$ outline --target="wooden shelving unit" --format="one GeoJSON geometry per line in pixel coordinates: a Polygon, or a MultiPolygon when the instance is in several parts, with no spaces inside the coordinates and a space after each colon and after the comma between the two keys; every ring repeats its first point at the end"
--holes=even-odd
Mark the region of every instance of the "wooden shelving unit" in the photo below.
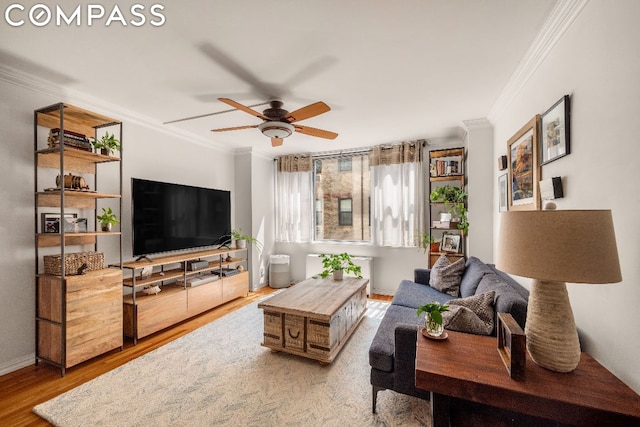
{"type": "Polygon", "coordinates": [[[465,188],[466,184],[465,161],[465,148],[456,148],[433,150],[429,152],[429,182],[427,198],[429,201],[429,229],[430,234],[438,239],[442,239],[444,233],[450,233],[456,235],[460,235],[460,247],[457,252],[443,251],[429,251],[428,260],[428,265],[430,269],[439,257],[444,254],[452,261],[462,258],[466,256],[466,246],[465,237],[455,224],[451,224],[448,228],[436,227],[433,225],[441,212],[446,212],[450,206],[443,202],[430,202],[429,195],[436,187],[448,185],[465,188]]]}
{"type": "Polygon", "coordinates": [[[119,157],[95,153],[61,143],[67,131],[73,132],[95,138],[100,129],[109,128],[122,143],[122,122],[65,103],[59,103],[34,111],[34,219],[35,241],[36,307],[36,363],[44,361],[59,367],[63,376],[66,369],[105,352],[122,347],[122,271],[119,267],[122,262],[122,237],[119,231],[107,232],[97,231],[95,218],[99,200],[114,199],[118,201],[118,215],[122,210],[122,147],[119,157]],[[119,254],[114,256],[119,260],[112,267],[71,276],[62,267],[59,274],[44,274],[41,255],[59,255],[62,261],[69,252],[97,251],[101,238],[119,240],[119,254]],[[40,220],[40,214],[47,210],[64,218],[65,214],[73,210],[87,216],[87,232],[67,232],[61,222],[58,232],[44,232],[40,220]],[[51,172],[57,172],[60,178],[69,173],[83,177],[94,191],[78,191],[61,185],[52,189],[51,172]],[[107,173],[107,179],[119,186],[118,192],[95,192],[101,164],[118,163],[118,173],[107,173]],[[59,128],[60,141],[57,146],[47,145],[46,138],[40,138],[45,130],[59,128]]]}
{"type": "Polygon", "coordinates": [[[249,288],[249,274],[246,268],[246,258],[234,256],[240,253],[246,253],[247,249],[228,249],[224,248],[198,251],[175,255],[166,256],[123,263],[123,268],[129,271],[128,277],[123,280],[123,286],[129,289],[130,293],[124,297],[124,335],[133,339],[135,344],[137,340],[237,298],[247,296],[249,288]],[[161,292],[157,294],[144,294],[144,288],[155,285],[161,286],[161,292]],[[221,275],[222,269],[235,269],[241,264],[244,270],[228,276],[221,275]],[[206,267],[194,269],[189,268],[191,261],[207,261],[206,267]],[[189,286],[189,280],[205,278],[212,281],[194,286],[189,286]],[[152,271],[148,277],[142,277],[142,271],[146,268],[152,271]],[[218,273],[216,278],[212,273],[218,273]]]}

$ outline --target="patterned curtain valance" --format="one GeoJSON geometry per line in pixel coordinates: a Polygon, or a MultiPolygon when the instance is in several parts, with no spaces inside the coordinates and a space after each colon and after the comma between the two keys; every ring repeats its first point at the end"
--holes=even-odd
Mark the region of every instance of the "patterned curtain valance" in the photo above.
{"type": "Polygon", "coordinates": [[[312,158],[310,154],[293,154],[291,155],[286,155],[278,157],[277,160],[278,172],[307,172],[312,170],[312,158]]]}
{"type": "Polygon", "coordinates": [[[373,147],[370,153],[370,166],[374,166],[396,164],[407,163],[422,162],[422,152],[423,140],[416,140],[418,141],[406,142],[389,146],[379,146],[373,147]]]}

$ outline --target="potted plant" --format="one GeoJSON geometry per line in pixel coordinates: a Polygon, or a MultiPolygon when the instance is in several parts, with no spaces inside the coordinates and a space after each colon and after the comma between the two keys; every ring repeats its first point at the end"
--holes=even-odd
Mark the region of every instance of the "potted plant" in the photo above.
{"type": "Polygon", "coordinates": [[[241,229],[234,229],[231,233],[232,238],[235,242],[237,249],[242,249],[246,248],[247,243],[254,244],[258,250],[261,250],[262,246],[261,242],[255,238],[249,235],[244,234],[241,229]]]}
{"type": "Polygon", "coordinates": [[[440,249],[440,243],[436,241],[432,235],[428,233],[421,233],[419,238],[420,242],[419,247],[422,248],[425,253],[428,251],[433,253],[434,252],[438,252],[440,249]]]}
{"type": "Polygon", "coordinates": [[[120,222],[115,214],[110,207],[106,209],[102,207],[102,215],[95,216],[101,225],[102,231],[111,231],[112,226],[120,222]]]}
{"type": "Polygon", "coordinates": [[[468,211],[464,204],[468,195],[464,188],[453,186],[448,184],[441,187],[436,188],[429,194],[430,201],[436,203],[444,203],[446,206],[451,205],[447,212],[455,216],[459,219],[457,227],[462,232],[463,236],[468,234],[469,223],[467,217],[468,211]]]}
{"type": "Polygon", "coordinates": [[[120,150],[120,144],[119,140],[115,138],[115,134],[110,134],[107,131],[103,137],[99,141],[96,137],[90,142],[96,150],[100,149],[101,153],[105,155],[110,155],[112,151],[120,150]]]}
{"type": "Polygon", "coordinates": [[[342,280],[344,273],[353,273],[358,278],[362,278],[361,273],[361,267],[353,263],[351,255],[345,252],[341,254],[321,254],[320,257],[321,257],[324,270],[319,275],[324,278],[333,273],[334,280],[342,280]]]}
{"type": "Polygon", "coordinates": [[[448,311],[449,307],[446,305],[441,304],[433,300],[432,302],[418,307],[417,312],[417,316],[420,316],[424,311],[425,315],[425,327],[428,334],[434,337],[438,337],[444,332],[442,312],[448,311]]]}

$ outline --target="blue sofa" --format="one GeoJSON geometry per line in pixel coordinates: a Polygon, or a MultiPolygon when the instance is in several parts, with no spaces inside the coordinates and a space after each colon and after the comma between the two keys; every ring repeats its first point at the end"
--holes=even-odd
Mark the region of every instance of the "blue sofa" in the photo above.
{"type": "MultiPolygon", "coordinates": [[[[369,351],[369,361],[371,368],[370,380],[372,387],[372,409],[375,414],[378,391],[393,390],[397,392],[429,400],[429,392],[415,388],[415,369],[416,341],[419,326],[424,325],[424,313],[419,318],[416,314],[418,306],[434,301],[444,303],[454,298],[429,286],[430,269],[415,269],[414,280],[403,280],[394,296],[393,300],[385,314],[372,341],[369,351]]],[[[510,313],[523,329],[525,325],[529,292],[507,274],[472,256],[466,262],[460,286],[460,298],[467,297],[493,290],[495,291],[494,307],[496,312],[510,313]]]]}

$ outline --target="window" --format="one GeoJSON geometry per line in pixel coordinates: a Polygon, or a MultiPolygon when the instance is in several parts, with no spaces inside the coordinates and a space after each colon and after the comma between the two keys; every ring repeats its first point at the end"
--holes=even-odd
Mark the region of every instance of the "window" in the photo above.
{"type": "Polygon", "coordinates": [[[371,242],[370,211],[370,202],[369,154],[360,152],[356,154],[343,155],[339,157],[323,156],[314,158],[314,181],[315,209],[314,240],[362,241],[371,242]]]}
{"type": "Polygon", "coordinates": [[[345,198],[343,199],[339,199],[338,214],[338,224],[341,226],[353,226],[352,203],[352,198],[345,198]]]}
{"type": "Polygon", "coordinates": [[[315,212],[314,210],[315,216],[315,224],[321,226],[322,224],[322,200],[316,199],[315,202],[315,212]]]}
{"type": "Polygon", "coordinates": [[[339,171],[342,172],[348,172],[352,171],[352,160],[350,157],[344,158],[346,157],[341,157],[339,160],[339,171]]]}

